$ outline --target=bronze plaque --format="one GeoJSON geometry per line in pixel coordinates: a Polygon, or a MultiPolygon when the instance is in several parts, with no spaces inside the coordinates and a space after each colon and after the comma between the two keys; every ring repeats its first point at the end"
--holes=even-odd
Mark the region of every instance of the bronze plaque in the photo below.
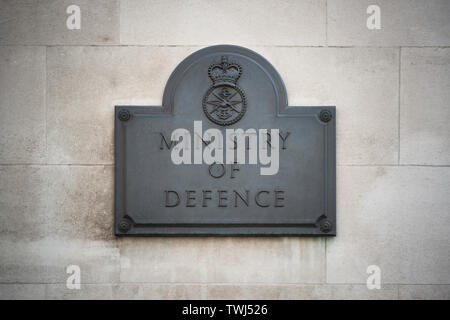
{"type": "Polygon", "coordinates": [[[199,50],[182,61],[170,76],[165,88],[162,106],[116,106],[115,115],[115,231],[118,236],[135,235],[235,235],[328,236],[336,234],[335,141],[335,106],[288,106],[287,95],[282,79],[272,65],[260,55],[250,50],[236,46],[220,45],[199,50]]]}

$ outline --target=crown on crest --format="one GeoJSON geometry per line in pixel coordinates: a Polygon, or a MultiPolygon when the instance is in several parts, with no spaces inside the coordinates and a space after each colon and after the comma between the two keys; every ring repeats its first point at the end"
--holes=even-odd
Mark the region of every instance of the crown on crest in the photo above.
{"type": "Polygon", "coordinates": [[[242,73],[242,67],[234,62],[229,62],[227,56],[221,56],[221,63],[215,63],[210,66],[208,70],[208,74],[212,81],[214,85],[221,83],[236,84],[242,73]]]}

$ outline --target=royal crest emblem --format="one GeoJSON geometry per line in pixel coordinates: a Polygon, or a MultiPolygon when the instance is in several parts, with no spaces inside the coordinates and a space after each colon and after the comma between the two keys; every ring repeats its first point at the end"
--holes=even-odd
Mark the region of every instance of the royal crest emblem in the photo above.
{"type": "Polygon", "coordinates": [[[203,110],[208,119],[217,124],[223,126],[227,126],[238,122],[244,115],[246,111],[246,100],[244,91],[236,84],[242,73],[242,67],[238,64],[234,62],[229,62],[227,57],[223,56],[221,59],[221,63],[215,63],[210,66],[208,70],[208,74],[213,83],[206,93],[203,99],[203,110]]]}

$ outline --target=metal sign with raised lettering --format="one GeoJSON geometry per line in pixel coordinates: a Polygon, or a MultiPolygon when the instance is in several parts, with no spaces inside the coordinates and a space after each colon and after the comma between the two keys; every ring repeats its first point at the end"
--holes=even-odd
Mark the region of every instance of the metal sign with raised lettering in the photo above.
{"type": "Polygon", "coordinates": [[[182,61],[170,76],[165,88],[162,106],[115,106],[115,235],[336,235],[335,167],[335,106],[311,107],[288,107],[287,94],[282,80],[272,65],[260,55],[242,47],[222,45],[199,50],[182,61]]]}

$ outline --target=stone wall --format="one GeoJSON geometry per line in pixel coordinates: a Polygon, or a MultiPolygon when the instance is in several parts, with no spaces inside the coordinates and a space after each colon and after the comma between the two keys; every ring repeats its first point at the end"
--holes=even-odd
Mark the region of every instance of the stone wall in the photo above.
{"type": "Polygon", "coordinates": [[[262,0],[195,1],[137,0],[110,1],[104,0],[7,1],[0,3],[0,298],[78,298],[301,299],[305,298],[360,299],[450,298],[450,1],[446,0],[262,0]],[[337,238],[253,237],[116,238],[113,233],[113,111],[116,104],[160,105],[164,86],[171,72],[183,58],[203,47],[222,43],[246,46],[267,58],[280,73],[285,83],[291,105],[337,105],[337,238]],[[81,9],[81,30],[68,30],[66,7],[76,3],[81,9]],[[381,8],[381,30],[368,30],[366,8],[375,3],[381,8]],[[66,287],[68,265],[78,265],[81,269],[81,290],[71,290],[66,287]],[[381,289],[369,290],[366,285],[368,265],[378,265],[381,270],[381,289]]]}

